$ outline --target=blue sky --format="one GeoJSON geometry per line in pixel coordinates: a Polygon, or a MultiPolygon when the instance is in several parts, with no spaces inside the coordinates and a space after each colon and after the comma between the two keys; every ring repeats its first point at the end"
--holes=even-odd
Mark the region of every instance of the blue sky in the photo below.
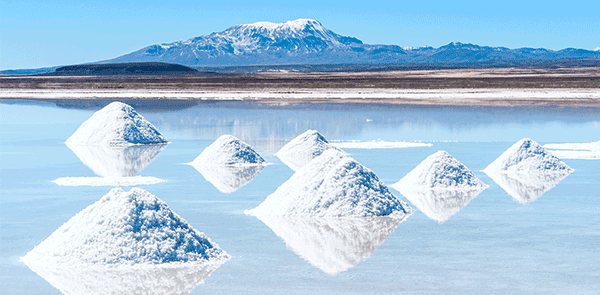
{"type": "Polygon", "coordinates": [[[300,18],[313,18],[338,34],[356,37],[369,44],[393,44],[403,46],[417,46],[430,45],[436,47],[455,41],[491,46],[522,47],[543,47],[556,50],[570,47],[593,49],[600,46],[600,1],[586,1],[542,2],[521,0],[489,1],[328,1],[218,1],[160,0],[131,1],[39,0],[0,0],[0,69],[33,68],[89,62],[111,58],[137,50],[149,45],[183,40],[223,30],[237,24],[264,21],[280,22],[300,18]]]}

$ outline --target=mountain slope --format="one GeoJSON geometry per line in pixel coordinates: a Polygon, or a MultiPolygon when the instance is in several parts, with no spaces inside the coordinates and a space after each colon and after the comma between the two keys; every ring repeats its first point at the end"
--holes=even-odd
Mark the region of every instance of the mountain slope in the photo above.
{"type": "Polygon", "coordinates": [[[282,23],[260,22],[234,26],[224,31],[173,43],[152,45],[131,53],[103,62],[104,63],[127,62],[164,62],[195,66],[261,65],[304,64],[329,64],[402,63],[406,62],[427,63],[462,63],[507,60],[572,59],[577,58],[600,58],[600,52],[569,48],[557,51],[529,48],[511,49],[503,47],[492,47],[454,42],[438,48],[429,47],[405,48],[394,45],[369,45],[356,38],[340,35],[324,27],[320,22],[310,19],[299,19],[282,23]]]}

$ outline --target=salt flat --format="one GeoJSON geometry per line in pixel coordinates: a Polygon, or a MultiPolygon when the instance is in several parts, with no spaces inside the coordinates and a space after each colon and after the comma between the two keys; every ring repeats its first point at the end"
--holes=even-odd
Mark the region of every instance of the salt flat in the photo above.
{"type": "Polygon", "coordinates": [[[600,88],[580,89],[573,88],[567,89],[546,88],[538,89],[424,89],[392,89],[354,88],[330,89],[326,88],[308,89],[297,88],[291,89],[272,88],[274,89],[242,90],[237,89],[225,90],[198,90],[136,89],[0,89],[0,98],[47,99],[157,99],[202,100],[211,101],[215,100],[258,101],[275,104],[286,104],[303,102],[368,103],[430,105],[463,105],[486,106],[519,106],[542,105],[571,106],[582,106],[595,107],[600,106],[600,88]]]}

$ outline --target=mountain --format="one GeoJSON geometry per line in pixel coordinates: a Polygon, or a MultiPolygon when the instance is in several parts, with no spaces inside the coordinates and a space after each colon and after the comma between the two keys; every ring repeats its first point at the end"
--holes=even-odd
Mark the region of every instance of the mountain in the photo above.
{"type": "Polygon", "coordinates": [[[542,48],[527,48],[511,49],[504,47],[492,47],[456,42],[437,48],[427,46],[415,48],[392,45],[375,45],[365,44],[357,38],[340,35],[326,28],[318,21],[311,19],[299,19],[282,23],[260,22],[234,26],[224,31],[173,43],[152,45],[139,50],[101,63],[158,62],[174,63],[191,66],[231,66],[254,65],[315,64],[424,63],[474,63],[519,60],[546,60],[600,58],[600,51],[593,51],[571,48],[555,51],[542,48]]]}

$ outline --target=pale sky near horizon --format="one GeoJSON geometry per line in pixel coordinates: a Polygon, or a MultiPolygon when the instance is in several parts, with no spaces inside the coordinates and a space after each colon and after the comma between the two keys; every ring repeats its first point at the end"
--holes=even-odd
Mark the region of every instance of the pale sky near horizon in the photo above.
{"type": "Polygon", "coordinates": [[[338,34],[356,37],[368,44],[390,44],[415,47],[427,45],[438,47],[454,41],[490,46],[521,47],[542,47],[555,50],[571,47],[592,50],[600,46],[600,1],[585,1],[575,0],[566,2],[509,0],[501,1],[379,1],[375,0],[354,2],[344,1],[241,1],[237,0],[208,2],[185,0],[144,0],[124,1],[108,0],[102,1],[70,0],[0,0],[0,69],[26,69],[83,63],[113,58],[142,48],[149,45],[184,40],[224,30],[233,25],[261,21],[281,22],[301,18],[313,18],[338,34]]]}

